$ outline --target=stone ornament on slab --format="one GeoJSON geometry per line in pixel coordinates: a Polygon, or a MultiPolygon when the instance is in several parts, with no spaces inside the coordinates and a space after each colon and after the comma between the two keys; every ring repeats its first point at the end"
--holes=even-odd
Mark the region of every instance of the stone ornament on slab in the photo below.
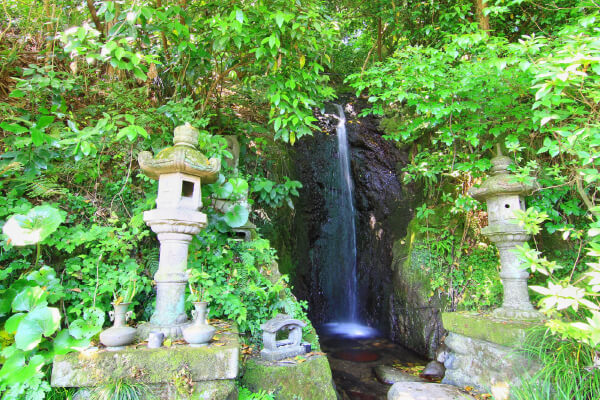
{"type": "Polygon", "coordinates": [[[215,335],[216,329],[206,322],[207,308],[207,302],[202,301],[200,302],[194,302],[195,310],[191,311],[194,317],[193,323],[183,328],[182,332],[185,341],[189,343],[193,347],[197,347],[206,346],[213,337],[215,335]]]}
{"type": "Polygon", "coordinates": [[[156,202],[157,208],[144,212],[144,220],[157,235],[160,245],[159,267],[154,277],[157,287],[157,294],[155,310],[149,322],[138,327],[140,338],[146,339],[150,331],[159,331],[171,338],[181,338],[182,328],[189,323],[185,310],[184,298],[188,277],[186,273],[187,266],[188,248],[193,236],[201,231],[207,224],[207,216],[199,211],[202,206],[201,184],[212,183],[216,181],[220,168],[220,159],[209,159],[196,149],[199,132],[188,124],[174,129],[174,146],[162,150],[153,157],[150,152],[140,152],[138,159],[141,169],[148,177],[158,180],[158,194],[156,202]]]}
{"type": "Polygon", "coordinates": [[[306,326],[305,322],[291,318],[285,314],[279,314],[275,317],[260,326],[263,331],[263,348],[261,351],[261,357],[266,360],[271,361],[276,361],[295,356],[305,354],[306,350],[302,343],[302,328],[306,326]],[[289,334],[287,339],[277,340],[277,332],[287,330],[289,334]]]}
{"type": "Polygon", "coordinates": [[[133,313],[127,310],[131,303],[127,302],[128,303],[112,303],[115,311],[109,311],[109,319],[114,322],[113,326],[100,333],[99,338],[101,343],[106,346],[106,350],[113,351],[120,350],[134,341],[136,334],[136,329],[132,327],[127,326],[127,321],[133,313]]]}
{"type": "Polygon", "coordinates": [[[540,320],[544,318],[542,314],[535,310],[530,301],[527,284],[528,272],[521,267],[521,263],[514,251],[516,246],[522,246],[529,238],[527,232],[519,225],[515,214],[516,210],[525,210],[525,203],[523,197],[529,194],[538,186],[536,182],[530,183],[515,182],[514,177],[509,173],[508,168],[512,161],[509,157],[499,155],[492,159],[492,175],[480,187],[472,188],[469,192],[471,196],[478,200],[487,202],[489,225],[481,230],[497,247],[499,251],[501,267],[500,277],[504,287],[503,303],[501,307],[493,311],[493,315],[498,318],[522,320],[540,320]]]}

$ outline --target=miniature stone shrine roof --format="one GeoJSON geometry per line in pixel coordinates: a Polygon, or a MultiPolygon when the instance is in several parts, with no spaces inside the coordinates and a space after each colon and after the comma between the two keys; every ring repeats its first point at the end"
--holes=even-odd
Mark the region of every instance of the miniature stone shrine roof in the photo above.
{"type": "Polygon", "coordinates": [[[296,319],[290,318],[290,316],[286,314],[278,314],[277,316],[270,320],[264,323],[260,326],[263,331],[267,332],[274,333],[278,331],[283,327],[289,325],[293,325],[298,326],[302,328],[306,326],[306,323],[300,320],[296,319]]]}
{"type": "Polygon", "coordinates": [[[513,162],[510,158],[505,156],[500,155],[491,159],[492,167],[492,176],[487,179],[478,187],[474,187],[469,190],[469,194],[474,198],[478,200],[485,200],[493,196],[510,194],[517,195],[526,195],[530,194],[540,186],[534,181],[533,183],[515,182],[514,177],[508,170],[508,166],[513,162]]]}
{"type": "Polygon", "coordinates": [[[168,147],[160,151],[153,157],[151,152],[145,151],[139,153],[138,160],[140,167],[147,176],[153,179],[158,179],[160,175],[165,174],[179,172],[195,176],[200,177],[203,183],[214,183],[217,179],[220,168],[220,160],[213,158],[209,159],[196,148],[198,137],[198,131],[187,123],[174,129],[174,146],[168,147]]]}

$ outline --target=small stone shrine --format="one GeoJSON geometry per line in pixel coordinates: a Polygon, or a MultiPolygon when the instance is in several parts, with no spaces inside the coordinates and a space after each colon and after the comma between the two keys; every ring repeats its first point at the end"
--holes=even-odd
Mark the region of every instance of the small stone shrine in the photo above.
{"type": "Polygon", "coordinates": [[[261,351],[261,357],[266,360],[271,361],[276,361],[295,356],[305,354],[306,350],[302,343],[302,328],[306,326],[305,322],[291,318],[285,314],[278,314],[276,317],[261,325],[261,329],[263,329],[263,348],[261,351]],[[287,330],[290,333],[286,339],[277,340],[277,333],[287,330]]]}
{"type": "Polygon", "coordinates": [[[499,153],[492,161],[492,175],[479,187],[470,189],[470,194],[476,199],[487,202],[489,225],[481,230],[498,247],[501,267],[500,277],[504,288],[503,303],[501,307],[493,311],[491,316],[472,313],[453,312],[442,314],[443,326],[449,332],[444,342],[450,351],[444,363],[446,370],[445,376],[442,382],[458,386],[472,386],[481,391],[488,392],[496,385],[517,386],[523,373],[532,374],[539,367],[530,363],[527,358],[515,351],[525,339],[526,331],[542,323],[543,315],[534,309],[530,301],[527,284],[528,272],[520,267],[520,261],[514,252],[515,246],[524,244],[530,236],[518,225],[515,210],[525,210],[524,196],[531,193],[537,186],[536,182],[528,183],[516,182],[508,171],[508,167],[512,162],[510,158],[499,153]]]}
{"type": "Polygon", "coordinates": [[[146,339],[150,331],[159,331],[172,338],[180,338],[183,326],[188,323],[184,301],[186,287],[188,282],[187,269],[188,246],[193,236],[207,225],[207,215],[199,211],[202,206],[201,184],[216,182],[220,168],[220,159],[209,159],[196,149],[199,133],[190,124],[175,128],[174,139],[174,146],[163,149],[153,157],[150,152],[140,152],[138,159],[141,169],[148,177],[158,180],[158,194],[156,202],[157,208],[144,212],[144,220],[157,235],[160,245],[159,267],[154,277],[157,287],[157,294],[155,310],[149,323],[141,325],[138,329],[140,337],[146,339]]]}

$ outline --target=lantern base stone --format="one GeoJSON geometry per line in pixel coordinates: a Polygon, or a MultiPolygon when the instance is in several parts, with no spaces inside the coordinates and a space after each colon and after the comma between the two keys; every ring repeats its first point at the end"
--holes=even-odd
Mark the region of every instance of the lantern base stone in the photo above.
{"type": "Polygon", "coordinates": [[[501,307],[492,311],[492,315],[496,318],[507,320],[528,321],[543,321],[546,317],[541,313],[532,308],[528,310],[529,309],[522,309],[506,307],[501,307]]]}

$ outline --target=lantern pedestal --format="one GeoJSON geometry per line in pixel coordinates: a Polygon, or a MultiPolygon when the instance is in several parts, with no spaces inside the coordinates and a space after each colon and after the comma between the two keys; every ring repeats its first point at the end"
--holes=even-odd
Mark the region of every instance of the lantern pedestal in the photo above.
{"type": "Polygon", "coordinates": [[[507,222],[496,222],[495,225],[486,227],[482,229],[482,233],[486,235],[497,247],[499,252],[501,266],[500,277],[502,281],[504,290],[503,295],[503,303],[501,307],[493,311],[493,316],[497,318],[516,320],[543,320],[544,316],[533,308],[529,297],[527,281],[529,273],[521,267],[521,263],[514,251],[516,246],[521,246],[531,237],[522,228],[515,223],[507,222]]]}
{"type": "Polygon", "coordinates": [[[157,287],[157,293],[155,311],[151,318],[149,323],[141,326],[141,337],[147,336],[150,331],[159,331],[172,338],[182,338],[182,328],[189,324],[185,309],[185,292],[188,281],[188,277],[186,273],[187,266],[188,248],[193,236],[207,225],[206,214],[196,211],[177,209],[155,209],[144,212],[144,220],[157,235],[160,245],[160,252],[159,267],[154,277],[157,287]]]}

